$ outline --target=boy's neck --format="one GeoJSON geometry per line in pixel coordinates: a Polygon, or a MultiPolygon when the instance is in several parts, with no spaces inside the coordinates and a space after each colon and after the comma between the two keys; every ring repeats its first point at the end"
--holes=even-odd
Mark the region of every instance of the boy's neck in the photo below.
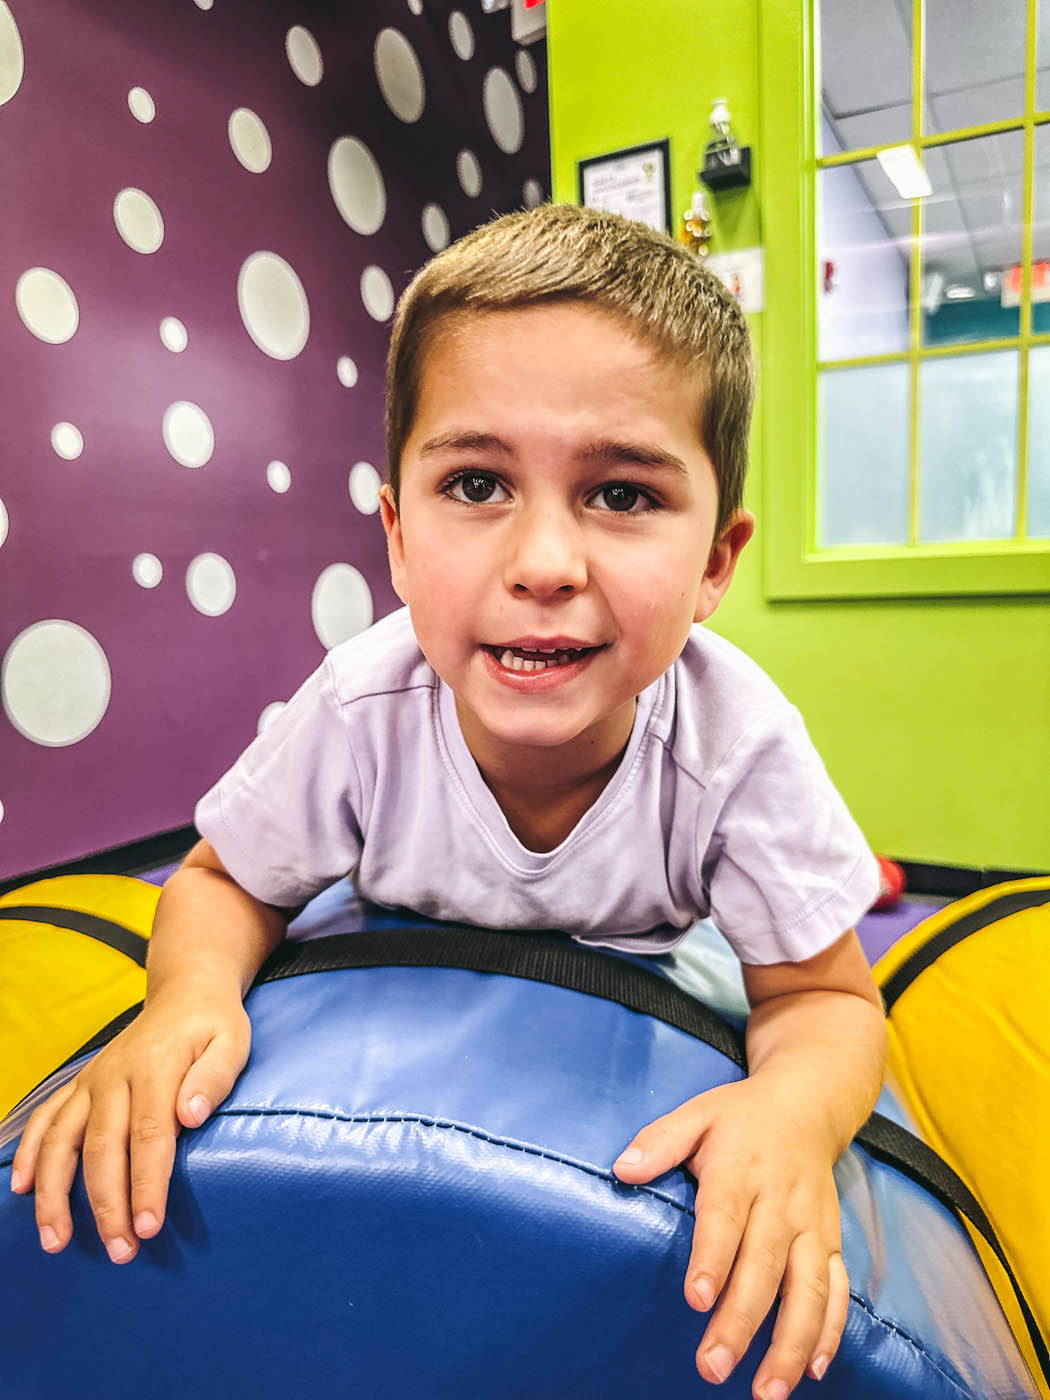
{"type": "Polygon", "coordinates": [[[457,707],[462,734],[485,782],[493,794],[516,838],[529,850],[541,852],[551,851],[561,844],[600,795],[616,771],[631,737],[636,703],[613,730],[594,738],[582,736],[576,744],[549,748],[528,746],[509,750],[485,742],[484,737],[475,734],[469,718],[457,707]]]}

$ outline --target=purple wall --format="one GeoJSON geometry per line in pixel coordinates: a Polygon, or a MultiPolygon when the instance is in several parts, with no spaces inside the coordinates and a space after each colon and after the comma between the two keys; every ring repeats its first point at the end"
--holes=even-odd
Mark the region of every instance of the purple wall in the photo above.
{"type": "Polygon", "coordinates": [[[384,276],[395,297],[442,239],[442,213],[453,238],[492,215],[548,196],[550,167],[543,44],[521,51],[510,39],[508,13],[452,12],[447,0],[385,0],[365,6],[247,0],[11,0],[0,8],[0,285],[0,373],[6,412],[0,456],[0,804],[0,878],[185,824],[197,798],[254,734],[264,707],[286,699],[332,644],[393,607],[374,492],[383,467],[382,371],[390,318],[384,276]],[[166,317],[185,326],[186,349],[167,348],[159,330],[166,317]],[[472,185],[462,150],[476,157],[482,188],[472,185]]]}

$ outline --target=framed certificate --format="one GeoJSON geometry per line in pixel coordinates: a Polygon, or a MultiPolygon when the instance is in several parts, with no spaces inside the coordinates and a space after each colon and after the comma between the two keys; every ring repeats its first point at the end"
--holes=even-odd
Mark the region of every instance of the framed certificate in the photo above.
{"type": "Polygon", "coordinates": [[[578,161],[577,168],[579,202],[591,208],[615,212],[645,223],[662,232],[671,233],[671,215],[669,169],[669,138],[578,161]]]}

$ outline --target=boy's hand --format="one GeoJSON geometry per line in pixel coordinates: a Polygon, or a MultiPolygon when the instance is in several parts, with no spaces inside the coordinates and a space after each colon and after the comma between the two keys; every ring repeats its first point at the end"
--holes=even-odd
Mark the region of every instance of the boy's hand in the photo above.
{"type": "Polygon", "coordinates": [[[780,1292],[781,1302],[770,1347],[757,1370],[753,1390],[754,1400],[785,1400],[805,1372],[819,1380],[836,1351],[846,1320],[849,1298],[848,1281],[842,1259],[838,1201],[828,1152],[816,1146],[824,1136],[799,1119],[793,1105],[755,1078],[709,1090],[644,1128],[613,1166],[619,1179],[640,1185],[684,1163],[697,1179],[696,1218],[691,1256],[685,1283],[685,1297],[692,1307],[705,1312],[719,1299],[697,1353],[697,1369],[707,1381],[723,1382],[738,1362],[780,1292]]]}
{"type": "Polygon", "coordinates": [[[36,1189],[36,1217],[42,1247],[53,1254],[62,1250],[73,1236],[69,1200],[78,1159],[82,1155],[85,1185],[102,1242],[114,1263],[128,1263],[137,1253],[139,1241],[156,1235],[163,1223],[176,1140],[181,1126],[198,1127],[227,1095],[249,1056],[250,1023],[242,1005],[236,999],[192,999],[174,995],[148,1002],[140,1015],[75,1077],[44,1102],[30,1117],[13,1162],[12,1189],[24,1193],[36,1189]]]}

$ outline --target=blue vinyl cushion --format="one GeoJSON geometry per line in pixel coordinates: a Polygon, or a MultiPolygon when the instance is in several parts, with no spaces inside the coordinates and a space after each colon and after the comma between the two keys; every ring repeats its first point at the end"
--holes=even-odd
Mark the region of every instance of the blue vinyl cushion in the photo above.
{"type": "MultiPolygon", "coordinates": [[[[680,1170],[640,1189],[614,1179],[610,1164],[641,1124],[739,1072],[720,1053],[667,1025],[600,999],[511,977],[446,969],[378,968],[318,973],[257,987],[248,997],[254,1035],[251,1061],[226,1104],[203,1129],[180,1138],[167,1225],[130,1266],[111,1266],[95,1234],[79,1176],[74,1196],[76,1239],[61,1256],[45,1256],[36,1243],[32,1201],[7,1193],[15,1121],[0,1152],[0,1393],[15,1400],[145,1400],[149,1397],[481,1397],[656,1397],[710,1395],[746,1400],[771,1324],[724,1387],[706,1387],[693,1365],[704,1322],[684,1301],[682,1287],[692,1234],[694,1183],[680,1170]]],[[[909,1181],[854,1147],[837,1166],[852,1299],[841,1353],[821,1385],[804,1380],[796,1393],[834,1400],[1022,1400],[1037,1395],[968,1239],[950,1212],[909,1181]]]]}

